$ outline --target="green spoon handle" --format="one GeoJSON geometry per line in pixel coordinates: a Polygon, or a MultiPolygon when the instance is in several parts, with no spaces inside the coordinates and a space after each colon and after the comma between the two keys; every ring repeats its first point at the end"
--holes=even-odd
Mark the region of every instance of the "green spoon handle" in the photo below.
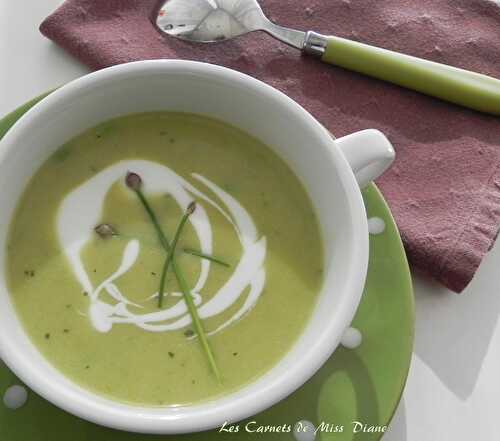
{"type": "Polygon", "coordinates": [[[435,97],[476,110],[500,116],[500,80],[477,73],[399,53],[338,37],[328,36],[326,40],[326,45],[321,57],[322,61],[399,85],[435,97]]]}

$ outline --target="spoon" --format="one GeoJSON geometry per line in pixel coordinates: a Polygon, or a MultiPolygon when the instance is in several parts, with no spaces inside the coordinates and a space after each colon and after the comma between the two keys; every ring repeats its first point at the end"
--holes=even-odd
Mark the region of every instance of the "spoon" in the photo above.
{"type": "Polygon", "coordinates": [[[358,42],[334,36],[326,36],[312,31],[304,32],[283,27],[275,24],[266,17],[256,0],[167,0],[158,12],[156,24],[161,31],[171,36],[193,42],[209,43],[227,40],[257,30],[264,31],[281,41],[308,54],[319,57],[322,61],[399,85],[435,97],[483,112],[500,115],[500,80],[485,75],[368,45],[358,42]]]}

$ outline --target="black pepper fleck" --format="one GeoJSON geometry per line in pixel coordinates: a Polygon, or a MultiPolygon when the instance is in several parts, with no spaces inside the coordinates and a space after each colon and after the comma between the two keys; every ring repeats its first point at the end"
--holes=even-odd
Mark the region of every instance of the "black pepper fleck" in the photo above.
{"type": "Polygon", "coordinates": [[[172,359],[175,355],[174,353],[169,351],[168,354],[172,359]]]}

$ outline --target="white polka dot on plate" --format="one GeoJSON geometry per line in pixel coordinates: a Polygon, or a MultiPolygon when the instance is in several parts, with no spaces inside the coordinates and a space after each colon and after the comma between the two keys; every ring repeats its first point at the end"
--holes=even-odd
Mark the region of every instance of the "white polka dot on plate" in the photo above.
{"type": "Polygon", "coordinates": [[[370,234],[375,235],[381,234],[385,229],[385,221],[382,219],[378,217],[372,217],[368,219],[368,229],[370,234]]]}
{"type": "Polygon", "coordinates": [[[316,435],[315,431],[316,429],[315,425],[311,422],[307,420],[301,420],[296,423],[294,427],[293,433],[296,441],[313,441],[316,439],[316,435]]]}
{"type": "Polygon", "coordinates": [[[362,336],[361,332],[357,329],[353,327],[348,327],[344,333],[341,339],[341,345],[349,349],[354,349],[360,346],[362,342],[362,336]]]}
{"type": "Polygon", "coordinates": [[[24,406],[27,401],[28,397],[28,392],[26,388],[22,386],[18,385],[13,385],[6,390],[3,399],[5,406],[10,409],[15,410],[20,408],[24,406]]]}

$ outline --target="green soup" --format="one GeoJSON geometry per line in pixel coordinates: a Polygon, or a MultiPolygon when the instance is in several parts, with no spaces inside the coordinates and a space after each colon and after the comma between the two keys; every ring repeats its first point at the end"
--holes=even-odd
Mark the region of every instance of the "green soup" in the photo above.
{"type": "Polygon", "coordinates": [[[156,112],[122,117],[102,124],[79,135],[57,150],[35,174],[22,196],[9,232],[7,268],[9,289],[18,314],[34,344],[53,365],[73,381],[90,390],[116,400],[139,405],[157,406],[195,403],[234,391],[265,373],[285,355],[301,333],[312,312],[322,281],[323,252],[317,219],[304,188],[288,166],[267,147],[241,130],[198,115],[156,112]],[[180,237],[175,258],[186,278],[222,378],[220,382],[214,377],[171,268],[166,274],[163,306],[159,309],[157,294],[166,253],[140,200],[124,183],[127,170],[141,174],[144,193],[166,235],[172,239],[188,202],[196,200],[196,208],[180,237]],[[101,222],[111,226],[116,234],[103,238],[93,230],[101,222]],[[224,261],[229,267],[185,252],[189,248],[224,261]]]}

